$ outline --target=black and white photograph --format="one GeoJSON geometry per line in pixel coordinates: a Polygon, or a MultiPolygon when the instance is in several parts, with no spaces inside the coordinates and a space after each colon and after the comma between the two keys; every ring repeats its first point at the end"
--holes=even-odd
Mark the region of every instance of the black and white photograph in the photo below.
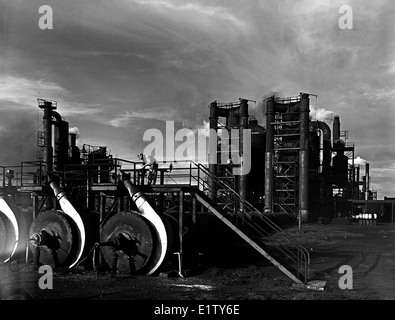
{"type": "Polygon", "coordinates": [[[128,307],[152,319],[207,319],[220,316],[235,319],[260,314],[273,301],[328,301],[395,300],[395,2],[391,0],[81,0],[0,0],[0,300],[28,300],[41,305],[71,302],[101,302],[106,310],[128,307]],[[123,301],[119,307],[106,306],[107,302],[123,301]]]}

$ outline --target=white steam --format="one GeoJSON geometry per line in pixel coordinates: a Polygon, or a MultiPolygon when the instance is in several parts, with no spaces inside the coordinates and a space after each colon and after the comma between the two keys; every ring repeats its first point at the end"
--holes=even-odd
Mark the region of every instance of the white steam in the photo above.
{"type": "Polygon", "coordinates": [[[321,108],[319,109],[310,111],[310,119],[313,121],[329,122],[333,122],[334,118],[340,115],[336,113],[336,112],[324,109],[325,108],[321,108]]]}
{"type": "Polygon", "coordinates": [[[358,156],[358,157],[354,159],[354,165],[365,165],[369,162],[367,161],[362,158],[358,156]]]}
{"type": "Polygon", "coordinates": [[[72,134],[76,134],[76,137],[78,140],[79,136],[79,129],[76,127],[73,127],[69,128],[69,133],[72,134]]]}

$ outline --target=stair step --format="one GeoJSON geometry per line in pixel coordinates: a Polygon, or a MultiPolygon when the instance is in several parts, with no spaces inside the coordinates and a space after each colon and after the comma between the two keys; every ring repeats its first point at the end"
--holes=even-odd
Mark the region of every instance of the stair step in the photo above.
{"type": "MultiPolygon", "coordinates": [[[[247,223],[244,224],[240,223],[237,227],[235,224],[235,220],[237,221],[240,219],[251,224],[252,220],[245,216],[239,216],[237,212],[232,214],[232,215],[228,213],[225,215],[221,213],[217,210],[215,206],[210,205],[206,198],[198,194],[196,194],[198,201],[205,206],[216,216],[224,223],[255,249],[289,277],[297,283],[303,283],[298,277],[299,275],[295,276],[291,271],[290,273],[291,268],[284,267],[283,263],[278,262],[280,260],[274,257],[279,256],[274,253],[269,253],[267,250],[268,246],[275,248],[277,247],[273,245],[270,245],[271,241],[263,241],[264,238],[260,232],[247,223]]],[[[259,210],[249,212],[251,216],[255,213],[260,214],[259,210]]],[[[262,219],[262,225],[264,222],[262,219]]],[[[241,214],[243,212],[238,212],[241,214]]]]}

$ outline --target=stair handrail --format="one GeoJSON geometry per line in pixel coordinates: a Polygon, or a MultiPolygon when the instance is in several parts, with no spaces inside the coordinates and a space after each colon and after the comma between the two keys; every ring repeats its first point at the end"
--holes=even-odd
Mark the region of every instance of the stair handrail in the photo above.
{"type": "MultiPolygon", "coordinates": [[[[240,202],[252,212],[260,213],[258,216],[268,227],[275,231],[279,234],[283,235],[283,239],[290,243],[298,250],[297,254],[294,253],[287,248],[283,249],[281,248],[277,248],[297,264],[297,271],[299,272],[300,263],[299,262],[299,252],[303,261],[301,263],[305,265],[306,279],[308,276],[308,267],[310,264],[310,255],[307,249],[303,246],[286,231],[273,222],[273,221],[263,214],[249,202],[233,189],[232,188],[210,172],[204,165],[195,163],[192,160],[191,163],[197,167],[199,171],[203,172],[206,176],[210,177],[217,185],[231,193],[234,197],[238,198],[240,202]]],[[[204,190],[204,184],[209,184],[203,180],[201,172],[197,174],[198,179],[193,176],[194,179],[198,181],[198,185],[199,189],[202,182],[204,190]]],[[[283,245],[279,240],[273,237],[272,239],[278,243],[278,244],[283,245]]],[[[257,230],[259,232],[268,234],[265,230],[261,229],[261,231],[257,230]]],[[[251,226],[251,223],[249,223],[252,228],[257,229],[257,226],[251,226]]],[[[247,220],[243,219],[244,223],[247,220]]]]}

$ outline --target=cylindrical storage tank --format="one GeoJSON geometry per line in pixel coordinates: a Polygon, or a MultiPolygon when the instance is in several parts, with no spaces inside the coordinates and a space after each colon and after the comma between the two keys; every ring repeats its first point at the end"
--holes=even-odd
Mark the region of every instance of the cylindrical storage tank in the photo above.
{"type": "Polygon", "coordinates": [[[320,163],[320,138],[317,132],[315,131],[310,131],[309,134],[309,144],[308,142],[309,148],[309,173],[312,174],[317,174],[319,173],[320,163]]]}
{"type": "Polygon", "coordinates": [[[338,151],[336,156],[333,157],[333,183],[339,186],[343,186],[347,184],[348,180],[348,157],[344,155],[344,152],[340,151],[338,151]]]}
{"type": "MultiPolygon", "coordinates": [[[[217,164],[221,162],[218,161],[218,142],[217,137],[218,127],[217,129],[218,123],[218,106],[216,100],[210,104],[209,133],[209,150],[208,159],[209,165],[208,163],[210,173],[217,177],[217,164]]],[[[208,176],[208,183],[209,191],[208,189],[210,199],[215,200],[216,186],[214,179],[208,176]]]]}
{"type": "Polygon", "coordinates": [[[334,117],[333,126],[333,142],[334,144],[340,141],[340,120],[338,116],[336,116],[334,117]]]}
{"type": "Polygon", "coordinates": [[[323,209],[320,200],[325,196],[320,194],[320,180],[319,176],[320,170],[320,137],[317,131],[315,130],[309,132],[309,140],[308,142],[309,152],[309,204],[310,212],[314,220],[323,215],[323,209]]]}
{"type": "Polygon", "coordinates": [[[262,201],[265,194],[265,188],[264,184],[265,178],[265,169],[264,162],[265,158],[266,142],[266,132],[264,128],[258,124],[257,120],[254,119],[249,121],[249,128],[251,131],[251,168],[250,172],[247,176],[247,199],[253,202],[262,201]]]}
{"type": "Polygon", "coordinates": [[[76,144],[77,135],[74,133],[69,133],[69,146],[68,163],[71,164],[81,164],[81,160],[80,151],[76,144]]]}
{"type": "Polygon", "coordinates": [[[77,134],[75,133],[69,133],[69,148],[75,147],[76,146],[77,134]]]}
{"type": "Polygon", "coordinates": [[[69,143],[69,123],[66,121],[55,122],[58,132],[57,137],[57,141],[55,141],[55,146],[56,146],[54,154],[54,162],[59,170],[63,169],[64,165],[66,164],[68,159],[69,143]]]}

